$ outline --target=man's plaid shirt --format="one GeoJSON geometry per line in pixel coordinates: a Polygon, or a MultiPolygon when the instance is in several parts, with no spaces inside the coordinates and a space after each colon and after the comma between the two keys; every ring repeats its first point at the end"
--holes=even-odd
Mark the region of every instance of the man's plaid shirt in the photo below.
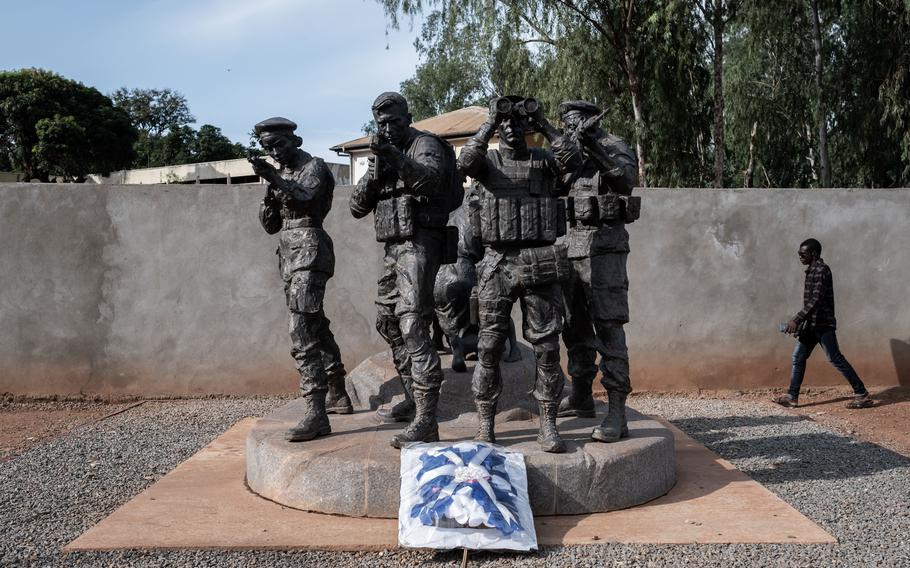
{"type": "Polygon", "coordinates": [[[818,258],[808,266],[805,272],[804,301],[804,306],[794,318],[798,323],[806,320],[808,328],[836,327],[835,308],[832,272],[822,259],[818,258]]]}

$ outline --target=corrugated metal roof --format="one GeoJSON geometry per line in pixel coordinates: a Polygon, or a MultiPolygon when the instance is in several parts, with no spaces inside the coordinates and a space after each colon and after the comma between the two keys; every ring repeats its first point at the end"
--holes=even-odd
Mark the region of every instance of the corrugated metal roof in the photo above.
{"type": "MultiPolygon", "coordinates": [[[[486,119],[488,115],[488,109],[480,106],[470,106],[416,122],[412,124],[413,128],[430,132],[447,139],[473,136],[486,119]]],[[[366,136],[339,144],[330,148],[331,151],[348,153],[352,150],[367,148],[370,143],[370,136],[366,136]]]]}

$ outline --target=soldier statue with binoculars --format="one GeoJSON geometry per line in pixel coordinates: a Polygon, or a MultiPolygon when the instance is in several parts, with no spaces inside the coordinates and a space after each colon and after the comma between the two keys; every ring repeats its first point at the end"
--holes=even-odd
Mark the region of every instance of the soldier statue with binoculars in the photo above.
{"type": "Polygon", "coordinates": [[[478,361],[474,374],[472,386],[479,419],[476,441],[495,442],[494,422],[502,381],[499,367],[507,334],[512,305],[519,300],[523,316],[523,336],[533,346],[536,362],[536,377],[533,395],[539,403],[540,421],[538,440],[544,451],[557,453],[566,451],[555,424],[558,405],[565,380],[560,364],[559,337],[562,326],[563,300],[559,283],[568,277],[569,266],[565,248],[554,244],[565,229],[565,210],[556,196],[558,182],[561,176],[577,167],[579,159],[577,146],[547,122],[540,104],[533,98],[507,96],[491,100],[488,118],[463,149],[458,160],[459,169],[476,180],[480,185],[479,208],[475,226],[484,247],[484,256],[477,266],[479,318],[478,361]],[[532,129],[550,141],[552,151],[528,147],[526,137],[532,129]],[[487,149],[494,132],[499,134],[499,149],[487,149]]]}

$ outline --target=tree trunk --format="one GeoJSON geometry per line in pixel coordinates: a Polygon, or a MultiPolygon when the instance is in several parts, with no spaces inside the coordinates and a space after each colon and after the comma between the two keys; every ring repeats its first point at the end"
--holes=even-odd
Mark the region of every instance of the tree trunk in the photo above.
{"type": "Polygon", "coordinates": [[[649,185],[646,173],[647,155],[644,113],[642,107],[640,86],[630,51],[631,47],[627,40],[623,51],[624,51],[625,66],[629,85],[630,96],[632,101],[634,121],[636,135],[635,142],[638,163],[639,185],[642,187],[648,187],[649,185]]]}
{"type": "Polygon", "coordinates": [[[755,165],[754,152],[754,143],[757,130],[757,121],[753,123],[751,131],[749,145],[749,158],[746,170],[744,172],[744,187],[749,188],[754,187],[754,169],[755,165]]]}
{"type": "Polygon", "coordinates": [[[818,134],[819,187],[831,187],[831,169],[828,148],[826,118],[826,112],[823,100],[822,80],[823,72],[823,61],[821,29],[818,5],[818,0],[811,0],[811,16],[813,28],[813,37],[815,54],[816,115],[818,134]]]}
{"type": "Polygon", "coordinates": [[[714,144],[715,149],[714,172],[714,188],[720,188],[724,187],[724,162],[725,158],[724,133],[725,119],[724,114],[723,71],[723,42],[725,23],[724,0],[714,0],[713,18],[714,46],[714,144]]]}

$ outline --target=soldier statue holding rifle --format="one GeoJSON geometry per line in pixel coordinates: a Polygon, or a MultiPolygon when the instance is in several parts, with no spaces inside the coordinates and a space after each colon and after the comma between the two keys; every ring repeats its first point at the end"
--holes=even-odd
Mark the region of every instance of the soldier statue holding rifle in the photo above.
{"type": "Polygon", "coordinates": [[[327,413],[349,414],[354,410],[345,389],[345,371],[338,348],[323,308],[323,300],[327,282],[333,274],[335,261],[332,241],[322,224],[332,205],[334,178],[322,159],[314,157],[301,149],[302,139],[295,134],[296,124],[286,118],[274,117],[255,124],[254,130],[262,147],[281,167],[277,169],[262,158],[249,157],[254,172],[268,182],[266,194],[260,206],[259,219],[268,234],[279,233],[279,267],[285,286],[286,300],[289,311],[289,328],[292,345],[291,352],[300,375],[300,395],[305,402],[305,415],[298,425],[289,430],[286,437],[289,441],[303,441],[332,432],[327,413]]]}

